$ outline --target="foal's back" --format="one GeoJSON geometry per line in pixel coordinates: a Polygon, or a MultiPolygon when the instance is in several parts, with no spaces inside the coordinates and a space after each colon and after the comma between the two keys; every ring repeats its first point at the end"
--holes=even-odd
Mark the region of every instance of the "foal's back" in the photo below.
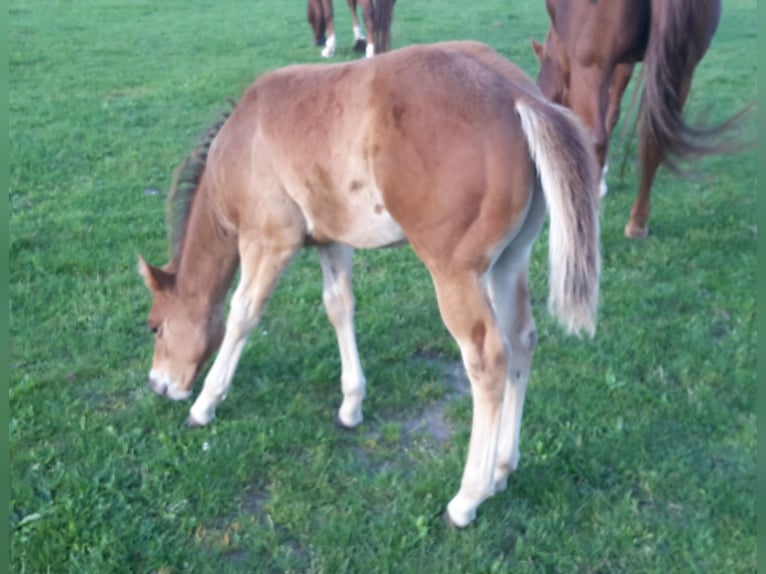
{"type": "Polygon", "coordinates": [[[216,171],[218,180],[238,183],[227,191],[233,204],[248,205],[247,198],[286,195],[290,200],[259,202],[280,208],[285,227],[316,242],[336,241],[359,247],[376,247],[407,239],[415,246],[439,233],[441,249],[454,254],[465,248],[465,257],[473,257],[472,247],[457,244],[464,229],[480,222],[486,233],[476,239],[483,244],[501,241],[527,208],[534,175],[514,104],[520,98],[533,105],[546,105],[533,82],[518,68],[482,44],[459,42],[400,49],[372,59],[343,64],[293,66],[262,76],[246,91],[210,152],[209,169],[216,171]]]}

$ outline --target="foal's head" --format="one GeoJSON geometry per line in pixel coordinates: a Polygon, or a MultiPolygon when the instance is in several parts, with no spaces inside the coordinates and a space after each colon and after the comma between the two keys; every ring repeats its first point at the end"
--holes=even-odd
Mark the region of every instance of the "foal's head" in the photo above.
{"type": "Polygon", "coordinates": [[[154,337],[154,349],[151,369],[149,375],[149,386],[154,392],[174,400],[181,400],[190,397],[195,379],[207,360],[219,348],[224,332],[224,325],[221,309],[210,309],[206,301],[198,297],[186,295],[177,287],[176,274],[171,268],[155,268],[139,257],[139,271],[153,296],[153,301],[147,324],[154,337]]]}
{"type": "Polygon", "coordinates": [[[537,77],[537,85],[549,101],[569,107],[568,96],[568,91],[570,71],[569,59],[564,45],[552,25],[547,34],[543,46],[532,38],[531,45],[540,63],[541,67],[537,77]]]}
{"type": "MultiPolygon", "coordinates": [[[[149,387],[160,395],[165,395],[174,400],[181,400],[190,396],[195,378],[211,355],[216,351],[222,340],[224,331],[222,298],[210,293],[210,288],[200,288],[210,284],[210,273],[186,274],[184,281],[179,282],[177,273],[186,236],[192,234],[202,235],[199,228],[189,232],[192,207],[199,190],[211,143],[231,112],[227,112],[205,132],[187,159],[176,170],[167,201],[171,256],[171,263],[162,268],[151,266],[140,256],[138,270],[153,297],[153,301],[147,323],[155,339],[153,359],[149,379],[149,387]]],[[[200,241],[204,244],[204,235],[200,241]]]]}

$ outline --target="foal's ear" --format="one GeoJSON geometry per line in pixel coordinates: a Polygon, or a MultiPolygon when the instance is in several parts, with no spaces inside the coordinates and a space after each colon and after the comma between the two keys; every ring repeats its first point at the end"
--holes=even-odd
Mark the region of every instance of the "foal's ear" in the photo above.
{"type": "Polygon", "coordinates": [[[530,39],[532,48],[536,55],[539,61],[542,62],[544,55],[544,47],[538,42],[533,38],[530,39]]]}
{"type": "Polygon", "coordinates": [[[173,283],[173,275],[159,268],[153,266],[149,264],[139,255],[138,262],[138,272],[142,277],[147,288],[153,293],[167,288],[173,283]]]}

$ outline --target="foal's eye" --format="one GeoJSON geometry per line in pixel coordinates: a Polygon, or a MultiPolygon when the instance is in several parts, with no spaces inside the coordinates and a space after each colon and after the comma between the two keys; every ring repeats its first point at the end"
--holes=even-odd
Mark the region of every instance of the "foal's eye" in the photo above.
{"type": "Polygon", "coordinates": [[[155,336],[159,334],[160,328],[158,325],[150,325],[149,328],[150,332],[155,336]]]}

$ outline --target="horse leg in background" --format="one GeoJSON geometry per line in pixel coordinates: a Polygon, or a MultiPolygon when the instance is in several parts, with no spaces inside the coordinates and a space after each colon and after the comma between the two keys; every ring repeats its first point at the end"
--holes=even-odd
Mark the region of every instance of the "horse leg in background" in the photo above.
{"type": "Polygon", "coordinates": [[[362,402],[365,395],[366,382],[360,362],[354,330],[354,298],[352,288],[352,248],[339,244],[328,244],[317,247],[323,276],[323,300],[328,317],[335,330],[340,353],[342,370],[341,379],[343,401],[338,413],[338,423],[347,428],[355,427],[363,421],[362,402]]]}
{"type": "Polygon", "coordinates": [[[375,40],[375,21],[374,14],[375,6],[373,0],[359,0],[362,10],[362,16],[367,33],[365,52],[366,57],[371,57],[375,55],[376,51],[374,42],[375,40]]]}
{"type": "MultiPolygon", "coordinates": [[[[624,229],[624,234],[627,238],[638,239],[648,237],[648,223],[650,212],[650,196],[654,178],[657,170],[662,161],[661,155],[656,148],[652,139],[642,129],[640,140],[640,151],[641,177],[637,197],[631,209],[629,220],[624,229]]],[[[683,109],[687,97],[689,93],[692,81],[692,70],[683,79],[679,89],[679,109],[683,109]]]]}
{"type": "Polygon", "coordinates": [[[472,427],[467,458],[459,491],[447,506],[447,518],[454,526],[465,527],[475,518],[477,508],[483,501],[494,493],[493,477],[495,469],[501,410],[509,362],[507,344],[491,308],[487,293],[474,270],[460,269],[438,272],[431,268],[440,311],[445,324],[459,346],[468,377],[471,383],[473,402],[472,427]]]}
{"type": "Polygon", "coordinates": [[[326,39],[326,24],[323,12],[322,0],[307,0],[307,19],[311,26],[314,36],[315,45],[320,46],[324,44],[326,39]]]}
{"type": "Polygon", "coordinates": [[[324,47],[321,52],[322,57],[329,58],[333,57],[335,52],[337,42],[334,29],[334,13],[332,0],[317,0],[321,3],[324,24],[326,29],[326,39],[324,43],[324,47]]]}
{"type": "Polygon", "coordinates": [[[578,64],[572,66],[568,98],[568,106],[574,112],[587,128],[594,146],[599,167],[604,170],[610,134],[607,128],[606,120],[609,104],[611,80],[604,71],[596,66],[585,67],[578,64]]]}
{"type": "MultiPolygon", "coordinates": [[[[611,141],[611,134],[619,119],[621,102],[626,88],[630,80],[634,66],[632,63],[623,63],[617,65],[614,70],[611,85],[609,91],[609,106],[607,112],[606,119],[607,141],[611,141]]],[[[602,170],[602,177],[600,187],[600,193],[601,197],[605,196],[608,191],[606,180],[608,169],[608,165],[607,152],[602,170]]]]}
{"type": "MultiPolygon", "coordinates": [[[[351,13],[354,38],[354,45],[353,50],[359,53],[365,51],[366,39],[359,22],[357,14],[357,0],[347,0],[348,5],[351,13]]],[[[363,1],[363,3],[367,3],[363,1]]]]}
{"type": "Polygon", "coordinates": [[[192,406],[187,422],[188,426],[204,426],[214,419],[216,407],[227,395],[241,354],[249,334],[259,321],[266,302],[272,292],[280,276],[300,248],[301,244],[277,247],[261,245],[256,242],[246,243],[240,237],[241,269],[241,279],[232,297],[224,338],[217,355],[205,379],[202,390],[192,406]]]}

